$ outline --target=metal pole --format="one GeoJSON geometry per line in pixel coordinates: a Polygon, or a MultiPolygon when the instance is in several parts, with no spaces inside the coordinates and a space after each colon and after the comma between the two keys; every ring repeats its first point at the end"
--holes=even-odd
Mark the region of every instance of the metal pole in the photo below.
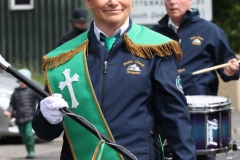
{"type": "MultiPolygon", "coordinates": [[[[61,111],[63,110],[65,112],[70,114],[67,114],[68,116],[77,122],[93,134],[98,138],[99,138],[99,134],[102,138],[102,139],[109,143],[110,143],[114,145],[108,145],[111,147],[115,150],[121,154],[126,158],[130,160],[137,160],[137,158],[129,151],[125,148],[121,146],[118,145],[110,139],[104,135],[99,132],[98,133],[94,127],[90,125],[90,122],[88,122],[85,120],[75,116],[71,115],[71,114],[75,114],[73,112],[66,107],[64,108],[62,108],[61,111]]],[[[24,83],[30,88],[36,92],[43,97],[47,97],[51,95],[50,94],[41,88],[32,81],[27,78],[24,76],[14,68],[7,62],[6,62],[4,58],[0,55],[0,68],[1,68],[12,75],[19,80],[24,83]]]]}

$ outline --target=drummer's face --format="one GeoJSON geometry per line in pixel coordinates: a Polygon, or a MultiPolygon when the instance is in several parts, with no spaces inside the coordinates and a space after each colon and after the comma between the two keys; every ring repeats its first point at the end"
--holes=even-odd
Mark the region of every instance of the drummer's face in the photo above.
{"type": "Polygon", "coordinates": [[[188,9],[189,11],[192,3],[192,0],[165,0],[165,6],[168,14],[171,18],[173,21],[173,22],[177,21],[175,22],[181,21],[181,20],[183,16],[188,9]]]}

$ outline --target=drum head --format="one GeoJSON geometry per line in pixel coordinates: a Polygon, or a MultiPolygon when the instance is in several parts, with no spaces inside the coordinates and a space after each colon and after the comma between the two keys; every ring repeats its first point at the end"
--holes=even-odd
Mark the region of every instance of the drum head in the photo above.
{"type": "Polygon", "coordinates": [[[186,96],[188,106],[189,110],[201,110],[212,109],[216,109],[218,110],[222,108],[229,108],[231,103],[230,99],[225,97],[219,96],[211,96],[201,95],[198,95],[194,96],[186,96]]]}

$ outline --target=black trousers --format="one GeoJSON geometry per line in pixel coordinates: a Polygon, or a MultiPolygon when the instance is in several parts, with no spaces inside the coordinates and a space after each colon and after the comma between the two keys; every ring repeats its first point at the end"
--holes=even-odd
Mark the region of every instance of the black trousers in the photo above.
{"type": "Polygon", "coordinates": [[[215,160],[216,158],[216,154],[211,154],[207,155],[197,155],[197,160],[215,160]]]}

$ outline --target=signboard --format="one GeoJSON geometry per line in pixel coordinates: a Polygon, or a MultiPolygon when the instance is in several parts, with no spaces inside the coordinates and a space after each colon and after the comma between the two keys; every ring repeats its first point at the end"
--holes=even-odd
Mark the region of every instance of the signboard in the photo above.
{"type": "MultiPolygon", "coordinates": [[[[135,23],[145,25],[152,25],[157,23],[166,13],[165,5],[164,4],[164,0],[132,0],[132,9],[131,16],[130,16],[135,23]]],[[[198,9],[200,13],[200,17],[201,17],[209,21],[213,20],[212,19],[212,0],[192,0],[192,7],[190,8],[198,8],[198,9]]]]}

